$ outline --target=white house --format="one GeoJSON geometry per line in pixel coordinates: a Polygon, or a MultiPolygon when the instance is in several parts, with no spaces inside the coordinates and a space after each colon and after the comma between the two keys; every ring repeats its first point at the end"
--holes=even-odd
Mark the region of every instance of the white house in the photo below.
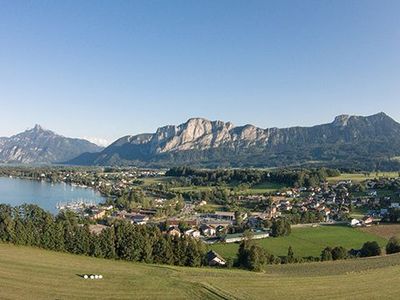
{"type": "Polygon", "coordinates": [[[361,226],[361,222],[357,219],[353,219],[355,218],[351,219],[350,224],[350,226],[354,227],[361,226]]]}
{"type": "Polygon", "coordinates": [[[185,235],[188,236],[190,236],[194,238],[199,238],[200,236],[200,231],[199,231],[195,229],[191,229],[186,231],[185,230],[185,235]]]}

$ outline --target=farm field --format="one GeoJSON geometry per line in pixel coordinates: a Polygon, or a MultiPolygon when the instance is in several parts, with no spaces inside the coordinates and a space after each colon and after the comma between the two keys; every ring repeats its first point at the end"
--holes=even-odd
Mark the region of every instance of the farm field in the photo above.
{"type": "Polygon", "coordinates": [[[358,228],[358,230],[371,234],[373,234],[388,239],[393,236],[399,236],[400,238],[400,224],[382,224],[384,225],[380,225],[368,227],[358,228]]]}
{"type": "MultiPolygon", "coordinates": [[[[275,183],[271,183],[265,182],[266,183],[261,183],[248,188],[245,188],[241,190],[237,190],[235,189],[236,185],[227,185],[226,188],[229,189],[233,189],[237,194],[242,195],[256,195],[268,193],[272,193],[276,192],[285,187],[284,185],[279,184],[275,183]]],[[[181,192],[187,192],[206,191],[210,191],[217,187],[207,186],[187,186],[183,187],[179,187],[171,188],[172,191],[181,192]]]]}
{"type": "Polygon", "coordinates": [[[213,187],[207,186],[185,186],[183,187],[179,187],[171,188],[172,191],[181,192],[188,192],[205,191],[210,191],[214,188],[213,187]]]}
{"type": "Polygon", "coordinates": [[[238,194],[247,195],[262,194],[269,193],[273,193],[278,191],[281,189],[285,188],[285,186],[281,184],[275,183],[265,182],[253,186],[249,188],[242,191],[239,191],[238,194]]]}
{"type": "Polygon", "coordinates": [[[255,273],[247,271],[203,268],[199,269],[152,265],[100,259],[54,252],[26,247],[0,244],[0,299],[7,299],[267,299],[375,299],[384,297],[386,299],[397,299],[400,292],[398,277],[400,273],[400,255],[333,262],[267,266],[266,273],[255,273]],[[95,273],[104,275],[102,280],[85,280],[77,275],[84,273],[95,273]]]}
{"type": "Polygon", "coordinates": [[[370,174],[366,176],[365,174],[359,173],[344,173],[339,176],[335,177],[331,177],[327,178],[327,182],[333,183],[344,180],[351,180],[355,182],[360,182],[369,179],[373,179],[383,177],[388,177],[392,178],[395,177],[399,177],[399,172],[378,172],[378,174],[375,172],[371,172],[370,174]]]}
{"type": "Polygon", "coordinates": [[[166,183],[171,180],[173,179],[173,177],[161,176],[157,177],[152,177],[140,178],[139,180],[143,181],[143,185],[146,186],[152,185],[153,184],[166,183]]]}
{"type": "MultiPolygon", "coordinates": [[[[320,256],[322,250],[327,246],[342,246],[350,250],[352,248],[356,249],[361,248],[362,244],[367,241],[377,241],[383,248],[386,244],[387,240],[382,237],[369,232],[365,232],[346,226],[329,226],[298,228],[292,228],[292,232],[288,237],[269,238],[256,241],[274,255],[282,256],[287,255],[288,246],[292,246],[295,256],[301,257],[312,256],[320,256]]],[[[236,257],[239,245],[237,242],[232,244],[217,244],[210,246],[224,258],[232,258],[236,257]]]]}

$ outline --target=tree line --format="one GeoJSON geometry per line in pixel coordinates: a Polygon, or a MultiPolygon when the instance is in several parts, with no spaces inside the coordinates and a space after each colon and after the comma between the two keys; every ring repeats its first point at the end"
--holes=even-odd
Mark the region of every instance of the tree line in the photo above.
{"type": "Polygon", "coordinates": [[[104,258],[142,262],[196,267],[204,265],[207,248],[202,242],[187,236],[178,237],[169,235],[162,232],[159,227],[146,225],[135,225],[122,220],[115,222],[112,226],[107,227],[97,234],[89,231],[89,224],[70,211],[64,211],[55,216],[35,205],[23,205],[14,207],[0,203],[0,241],[21,245],[39,247],[45,249],[104,258]]]}
{"type": "Polygon", "coordinates": [[[180,177],[184,177],[189,180],[189,184],[197,186],[217,185],[228,184],[246,184],[253,185],[264,182],[268,182],[282,184],[289,186],[301,187],[302,186],[307,187],[316,186],[322,181],[324,181],[328,177],[340,176],[340,171],[333,169],[321,168],[299,169],[260,170],[258,169],[219,169],[213,170],[197,169],[185,166],[171,168],[166,172],[166,176],[180,177]]]}

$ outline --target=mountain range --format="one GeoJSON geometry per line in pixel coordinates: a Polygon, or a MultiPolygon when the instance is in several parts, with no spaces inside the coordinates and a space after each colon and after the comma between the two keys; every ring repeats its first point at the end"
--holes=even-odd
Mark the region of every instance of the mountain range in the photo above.
{"type": "Polygon", "coordinates": [[[193,118],[178,126],[170,125],[158,128],[155,133],[125,136],[119,139],[98,153],[85,153],[67,162],[68,164],[85,165],[128,165],[158,167],[165,167],[186,164],[194,166],[211,167],[270,167],[316,165],[357,168],[370,170],[375,169],[399,168],[400,146],[400,124],[384,113],[380,113],[370,116],[356,116],[342,115],[338,116],[330,123],[309,127],[273,128],[262,129],[252,125],[236,126],[229,122],[212,121],[202,118],[193,118]]]}
{"type": "Polygon", "coordinates": [[[49,130],[43,129],[40,125],[36,125],[35,127],[13,136],[0,138],[0,162],[7,163],[40,164],[46,164],[64,162],[78,156],[83,153],[90,152],[98,152],[104,149],[86,140],[81,139],[69,138],[59,135],[49,130]]]}

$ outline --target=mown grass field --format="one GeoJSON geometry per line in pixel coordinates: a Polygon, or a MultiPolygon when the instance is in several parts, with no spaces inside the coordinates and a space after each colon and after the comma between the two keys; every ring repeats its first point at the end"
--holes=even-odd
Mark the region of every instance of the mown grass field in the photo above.
{"type": "Polygon", "coordinates": [[[213,187],[207,186],[187,186],[183,187],[179,187],[171,188],[172,191],[181,192],[189,192],[206,191],[212,191],[213,187]]]}
{"type": "MultiPolygon", "coordinates": [[[[269,238],[256,241],[274,255],[282,256],[287,255],[288,246],[292,246],[295,256],[301,257],[314,256],[320,256],[322,250],[327,246],[342,246],[350,250],[352,248],[357,249],[361,248],[362,244],[367,241],[377,241],[383,248],[386,244],[387,240],[382,237],[369,232],[365,232],[346,226],[322,226],[313,228],[312,227],[302,228],[292,228],[292,232],[288,237],[269,238]]],[[[231,244],[217,244],[210,246],[212,248],[225,258],[235,258],[240,244],[234,243],[231,244]]]]}
{"type": "Polygon", "coordinates": [[[264,182],[253,186],[249,188],[242,191],[239,191],[238,194],[247,195],[263,194],[268,193],[274,193],[280,190],[281,189],[285,188],[285,186],[281,184],[268,182],[264,182]]]}
{"type": "Polygon", "coordinates": [[[31,248],[0,244],[0,299],[7,299],[364,299],[397,299],[400,292],[399,278],[400,272],[400,255],[333,262],[267,266],[266,273],[255,273],[246,271],[203,268],[200,269],[150,265],[92,258],[48,251],[31,248]],[[98,273],[105,277],[101,280],[84,280],[76,274],[98,273]]]}
{"type": "Polygon", "coordinates": [[[384,225],[380,225],[368,227],[359,228],[358,230],[372,234],[388,239],[391,237],[395,236],[400,237],[400,224],[382,224],[384,225]]]}
{"type": "Polygon", "coordinates": [[[354,182],[360,182],[369,179],[373,179],[377,178],[384,177],[392,178],[399,177],[399,172],[381,172],[375,173],[377,172],[371,172],[370,174],[366,176],[365,174],[359,173],[344,173],[339,176],[335,177],[331,177],[327,178],[328,182],[332,183],[344,180],[351,180],[354,182]]]}

